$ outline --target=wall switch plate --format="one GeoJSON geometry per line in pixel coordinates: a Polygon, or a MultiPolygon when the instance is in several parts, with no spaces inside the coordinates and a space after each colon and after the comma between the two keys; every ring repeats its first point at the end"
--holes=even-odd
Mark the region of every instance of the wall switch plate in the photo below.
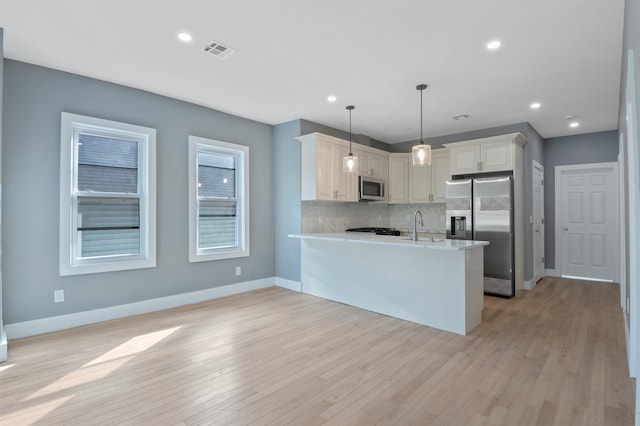
{"type": "Polygon", "coordinates": [[[240,266],[236,266],[235,270],[235,274],[236,276],[240,276],[241,274],[241,268],[240,266]]]}
{"type": "Polygon", "coordinates": [[[54,303],[57,303],[64,302],[64,290],[62,289],[58,290],[54,290],[54,303]]]}

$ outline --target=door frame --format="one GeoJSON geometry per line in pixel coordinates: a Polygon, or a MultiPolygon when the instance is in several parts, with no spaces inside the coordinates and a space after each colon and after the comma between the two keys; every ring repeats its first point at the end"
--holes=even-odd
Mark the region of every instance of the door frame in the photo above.
{"type": "MultiPolygon", "coordinates": [[[[541,240],[543,257],[545,257],[545,234],[544,211],[544,166],[536,161],[532,159],[532,213],[535,212],[536,197],[533,185],[534,185],[533,178],[536,168],[542,172],[542,194],[541,198],[542,226],[542,242],[541,240]]],[[[535,273],[536,255],[536,244],[535,229],[532,229],[532,245],[533,275],[531,283],[531,288],[535,287],[536,283],[545,276],[545,264],[543,263],[541,272],[537,277],[535,273]]],[[[535,219],[533,222],[535,228],[535,219]]]]}
{"type": "MultiPolygon", "coordinates": [[[[555,212],[555,271],[559,276],[563,276],[563,269],[562,256],[563,244],[562,219],[562,201],[561,197],[562,191],[562,176],[566,174],[577,173],[581,171],[604,169],[609,169],[614,180],[616,187],[611,204],[617,208],[619,207],[619,191],[617,190],[619,183],[618,162],[605,162],[603,163],[594,163],[573,165],[559,166],[555,166],[555,204],[554,208],[555,212]]],[[[614,220],[614,233],[619,234],[620,225],[619,222],[620,217],[618,212],[614,212],[612,216],[614,220]]],[[[612,267],[613,274],[612,278],[613,282],[619,282],[619,264],[614,264],[612,267]]],[[[619,244],[614,244],[616,251],[612,259],[619,259],[619,244]]],[[[593,281],[604,281],[597,279],[593,279],[593,281]]]]}

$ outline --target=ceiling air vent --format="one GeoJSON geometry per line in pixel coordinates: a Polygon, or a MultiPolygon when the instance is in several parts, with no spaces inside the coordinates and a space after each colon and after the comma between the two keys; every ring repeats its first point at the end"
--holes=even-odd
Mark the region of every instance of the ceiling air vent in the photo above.
{"type": "Polygon", "coordinates": [[[458,121],[459,120],[464,120],[470,118],[470,115],[466,114],[463,114],[459,115],[451,117],[451,119],[458,121]]]}
{"type": "Polygon", "coordinates": [[[213,55],[220,59],[224,59],[233,54],[236,50],[217,41],[212,41],[203,48],[203,52],[204,51],[213,55]]]}

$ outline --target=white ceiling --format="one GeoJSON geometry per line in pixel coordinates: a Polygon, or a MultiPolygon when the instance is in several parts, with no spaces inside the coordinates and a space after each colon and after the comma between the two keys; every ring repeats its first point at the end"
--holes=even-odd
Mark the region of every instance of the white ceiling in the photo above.
{"type": "Polygon", "coordinates": [[[97,78],[177,98],[269,124],[277,124],[300,118],[348,131],[347,104],[353,104],[353,131],[389,143],[418,139],[420,130],[420,96],[415,86],[423,82],[430,86],[424,93],[424,137],[428,137],[529,121],[545,138],[617,128],[624,0],[179,0],[0,0],[0,27],[4,28],[4,57],[97,78]],[[213,39],[238,50],[223,61],[201,50],[213,39]],[[194,40],[187,45],[176,38],[179,31],[190,31],[194,40]],[[484,45],[494,39],[502,40],[502,48],[489,52],[484,45]],[[576,115],[581,127],[569,129],[565,115],[576,115]],[[456,122],[449,117],[468,113],[472,118],[456,122]],[[528,108],[533,100],[543,103],[537,112],[528,108]],[[334,104],[325,100],[330,93],[339,98],[334,104]]]}

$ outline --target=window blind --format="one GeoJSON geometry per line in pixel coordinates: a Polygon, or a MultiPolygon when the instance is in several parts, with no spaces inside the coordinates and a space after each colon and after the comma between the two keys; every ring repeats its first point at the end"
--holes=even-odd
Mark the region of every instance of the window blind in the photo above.
{"type": "Polygon", "coordinates": [[[140,200],[138,196],[138,141],[98,135],[81,133],[78,138],[77,191],[77,244],[78,256],[83,258],[140,253],[140,200]],[[108,194],[132,194],[132,198],[116,197],[108,194]]]}

